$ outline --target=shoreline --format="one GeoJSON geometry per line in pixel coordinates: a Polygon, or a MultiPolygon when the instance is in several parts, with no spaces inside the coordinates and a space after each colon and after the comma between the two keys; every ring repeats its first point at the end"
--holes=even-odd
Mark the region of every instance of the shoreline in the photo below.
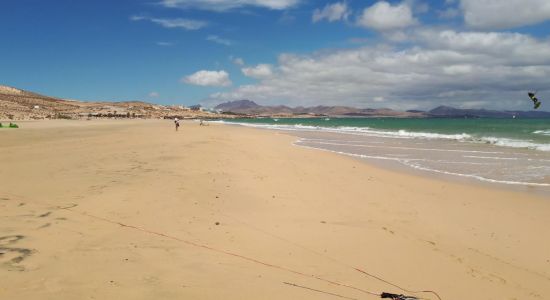
{"type": "Polygon", "coordinates": [[[550,190],[546,184],[539,184],[535,183],[531,184],[527,184],[520,182],[516,183],[512,183],[497,181],[493,181],[485,178],[481,179],[472,176],[461,174],[445,173],[440,171],[409,167],[399,163],[360,157],[355,155],[329,150],[307,146],[293,144],[294,146],[306,148],[330,153],[351,158],[371,166],[399,173],[404,173],[413,176],[419,176],[433,180],[447,182],[449,181],[460,184],[469,185],[491,189],[515,192],[541,196],[546,196],[550,195],[550,190]]]}
{"type": "MultiPolygon", "coordinates": [[[[11,261],[15,252],[0,258],[0,293],[11,299],[47,298],[72,299],[93,296],[97,298],[144,299],[159,297],[166,299],[278,299],[282,298],[331,299],[335,297],[282,283],[288,283],[353,298],[377,299],[357,290],[335,285],[301,273],[375,292],[405,292],[350,268],[355,267],[411,290],[429,289],[437,291],[443,299],[492,298],[540,299],[550,296],[550,242],[544,239],[550,220],[550,203],[542,196],[473,185],[393,171],[348,157],[292,145],[295,137],[278,132],[215,124],[200,126],[194,122],[183,122],[179,132],[175,132],[170,121],[115,121],[110,122],[74,121],[35,124],[2,135],[5,150],[0,162],[6,167],[1,169],[0,207],[2,211],[2,236],[1,248],[30,250],[19,262],[11,261]],[[224,251],[209,251],[206,247],[224,251]]],[[[432,295],[418,295],[435,300],[432,295]]]]}
{"type": "Polygon", "coordinates": [[[326,149],[299,144],[303,139],[300,135],[298,130],[289,130],[248,126],[246,124],[226,122],[221,124],[252,128],[263,130],[280,132],[297,138],[292,144],[293,146],[306,148],[335,154],[352,158],[367,164],[388,170],[394,171],[400,173],[406,173],[415,176],[420,176],[438,180],[449,181],[482,187],[512,191],[543,196],[550,196],[550,183],[529,183],[513,181],[497,180],[474,175],[457,173],[419,167],[414,167],[403,164],[399,162],[386,159],[382,159],[372,158],[366,155],[353,154],[335,150],[326,149]]]}

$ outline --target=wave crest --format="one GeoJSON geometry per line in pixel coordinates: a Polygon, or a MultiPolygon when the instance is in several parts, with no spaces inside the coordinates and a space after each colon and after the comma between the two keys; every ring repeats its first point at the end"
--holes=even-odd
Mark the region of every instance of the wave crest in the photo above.
{"type": "MultiPolygon", "coordinates": [[[[292,131],[319,131],[369,136],[391,138],[416,139],[440,139],[460,141],[464,142],[483,143],[504,147],[521,148],[543,151],[550,151],[550,144],[537,143],[527,140],[511,139],[509,138],[486,136],[477,137],[466,133],[454,134],[449,134],[429,132],[419,132],[404,130],[403,129],[394,131],[373,129],[369,127],[353,127],[347,126],[331,127],[317,126],[298,124],[291,125],[283,124],[264,124],[240,122],[220,121],[223,123],[234,124],[251,127],[269,129],[292,131]]],[[[539,134],[550,135],[550,130],[540,130],[533,132],[539,134]]]]}

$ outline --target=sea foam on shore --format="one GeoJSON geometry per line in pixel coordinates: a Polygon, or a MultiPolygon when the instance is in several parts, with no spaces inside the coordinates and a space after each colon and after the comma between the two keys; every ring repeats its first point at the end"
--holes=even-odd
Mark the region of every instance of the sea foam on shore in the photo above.
{"type": "MultiPolygon", "coordinates": [[[[546,143],[544,134],[550,130],[535,130],[529,132],[543,137],[538,139],[532,139],[526,135],[494,130],[461,132],[459,127],[454,130],[437,130],[429,131],[425,128],[418,132],[412,125],[411,129],[391,128],[374,128],[370,126],[339,126],[335,126],[322,120],[302,122],[294,124],[282,124],[278,121],[271,120],[271,122],[238,121],[229,123],[258,128],[289,131],[300,138],[294,145],[314,148],[369,160],[390,161],[419,171],[469,178],[481,181],[500,184],[535,187],[546,189],[550,188],[550,143],[546,143]],[[490,136],[491,132],[497,136],[490,136]]],[[[379,122],[389,123],[393,121],[383,120],[379,122]]],[[[467,125],[464,131],[469,129],[467,125]]]]}

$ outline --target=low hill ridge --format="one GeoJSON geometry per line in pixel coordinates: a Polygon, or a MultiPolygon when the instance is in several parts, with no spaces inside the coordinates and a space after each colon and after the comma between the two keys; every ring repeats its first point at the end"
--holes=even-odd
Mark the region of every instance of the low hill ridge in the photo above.
{"type": "Polygon", "coordinates": [[[227,102],[217,105],[216,109],[229,113],[246,115],[251,116],[269,116],[292,117],[309,116],[376,117],[422,117],[445,118],[512,118],[516,117],[521,118],[550,118],[550,112],[538,110],[528,111],[504,111],[481,109],[461,109],[442,105],[428,111],[414,110],[402,111],[398,111],[387,108],[371,109],[373,108],[357,108],[346,106],[326,106],[322,105],[311,107],[297,107],[293,108],[286,106],[263,106],[249,100],[240,100],[227,102]]]}
{"type": "Polygon", "coordinates": [[[15,120],[28,119],[47,119],[58,118],[71,119],[95,117],[126,117],[153,118],[178,117],[218,117],[215,114],[201,111],[193,111],[182,106],[167,106],[138,101],[112,102],[88,102],[73,100],[69,100],[46,96],[4,85],[0,85],[0,120],[4,120],[11,119],[15,120]]]}
{"type": "MultiPolygon", "coordinates": [[[[94,101],[88,102],[55,98],[0,84],[0,120],[13,119],[81,118],[98,117],[123,117],[156,118],[185,117],[210,118],[219,118],[221,115],[204,111],[194,110],[181,106],[175,106],[154,104],[141,101],[105,102],[94,101]]],[[[375,109],[369,108],[357,108],[346,106],[339,106],[289,107],[284,105],[272,106],[264,106],[247,99],[225,102],[214,107],[227,118],[268,116],[279,117],[319,117],[323,116],[364,117],[405,117],[470,118],[550,118],[550,112],[538,110],[524,111],[502,111],[482,109],[461,109],[448,106],[440,106],[428,111],[411,110],[407,111],[399,111],[386,108],[375,109]]]]}

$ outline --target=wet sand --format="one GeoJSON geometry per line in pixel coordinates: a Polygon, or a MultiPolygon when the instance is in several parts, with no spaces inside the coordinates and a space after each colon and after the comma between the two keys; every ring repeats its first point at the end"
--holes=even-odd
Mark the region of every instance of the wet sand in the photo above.
{"type": "Polygon", "coordinates": [[[340,296],[356,299],[377,299],[372,293],[390,292],[410,294],[436,300],[432,294],[417,294],[401,290],[435,290],[444,299],[550,299],[550,244],[547,231],[550,226],[550,200],[536,195],[417,176],[384,169],[332,153],[292,146],[296,138],[277,132],[221,125],[202,126],[186,121],[177,133],[170,121],[116,121],[50,121],[21,123],[21,129],[0,131],[0,299],[336,299],[340,296]]]}

